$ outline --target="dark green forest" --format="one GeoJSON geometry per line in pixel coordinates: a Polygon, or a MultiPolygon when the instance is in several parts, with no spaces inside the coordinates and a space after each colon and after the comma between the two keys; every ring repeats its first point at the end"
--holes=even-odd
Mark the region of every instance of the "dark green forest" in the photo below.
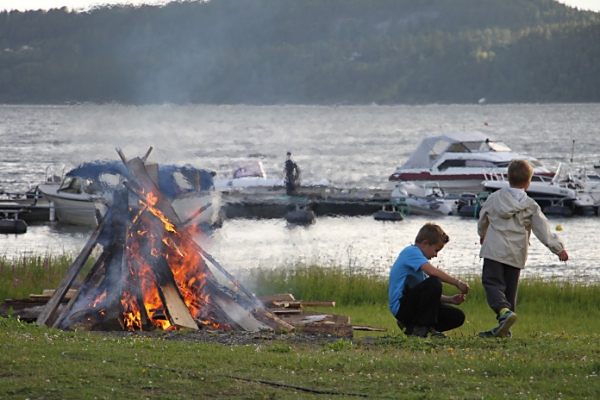
{"type": "Polygon", "coordinates": [[[473,103],[484,97],[490,103],[527,102],[600,102],[600,14],[579,11],[550,0],[213,0],[172,2],[164,6],[107,6],[84,12],[72,12],[65,8],[46,11],[0,12],[0,104],[120,103],[125,104],[199,103],[222,104],[372,104],[473,103]]]}

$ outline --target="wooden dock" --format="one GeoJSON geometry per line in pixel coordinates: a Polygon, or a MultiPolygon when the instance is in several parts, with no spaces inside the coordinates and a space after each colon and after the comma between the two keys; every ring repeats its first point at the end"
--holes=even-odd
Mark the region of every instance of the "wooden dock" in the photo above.
{"type": "Polygon", "coordinates": [[[9,201],[0,200],[0,209],[19,214],[18,218],[24,221],[28,224],[32,223],[47,222],[50,220],[50,207],[48,201],[28,202],[18,202],[7,200],[9,201]]]}
{"type": "Polygon", "coordinates": [[[226,219],[246,218],[251,219],[268,219],[285,218],[286,214],[300,205],[314,212],[316,216],[366,216],[371,215],[380,210],[384,204],[388,203],[390,199],[388,191],[380,190],[371,190],[352,193],[334,193],[323,196],[306,197],[296,196],[224,196],[222,206],[224,215],[226,219]]]}
{"type": "MultiPolygon", "coordinates": [[[[366,216],[371,215],[380,210],[384,204],[390,202],[389,190],[379,189],[344,191],[339,190],[323,195],[296,196],[274,195],[224,195],[222,201],[222,209],[224,218],[229,219],[245,218],[250,219],[272,219],[285,218],[286,214],[293,210],[299,205],[314,212],[316,216],[366,216]]],[[[19,212],[19,218],[23,220],[28,224],[35,223],[42,223],[50,221],[50,204],[44,199],[39,198],[37,202],[17,202],[0,200],[0,208],[19,212]]]]}

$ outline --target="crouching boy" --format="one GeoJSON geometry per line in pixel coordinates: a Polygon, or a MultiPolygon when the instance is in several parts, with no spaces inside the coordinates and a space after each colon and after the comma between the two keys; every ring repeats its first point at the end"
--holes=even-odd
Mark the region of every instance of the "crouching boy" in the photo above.
{"type": "Polygon", "coordinates": [[[437,268],[428,261],[435,258],[450,239],[441,227],[433,223],[427,223],[419,230],[414,243],[401,251],[390,272],[388,292],[390,310],[395,317],[398,325],[407,335],[422,337],[430,336],[434,337],[445,338],[444,332],[461,326],[465,320],[465,312],[449,304],[458,305],[465,301],[466,295],[470,289],[469,285],[437,268]],[[442,281],[457,287],[462,293],[451,296],[442,295],[442,281]]]}

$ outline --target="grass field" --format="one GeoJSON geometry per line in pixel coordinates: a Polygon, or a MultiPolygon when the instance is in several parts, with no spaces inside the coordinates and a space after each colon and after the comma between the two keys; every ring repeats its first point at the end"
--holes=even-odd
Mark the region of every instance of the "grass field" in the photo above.
{"type": "MultiPolygon", "coordinates": [[[[0,319],[0,399],[86,399],[155,398],[159,399],[204,398],[276,399],[317,398],[354,398],[358,397],[415,399],[516,398],[597,398],[600,393],[600,312],[598,308],[600,285],[585,286],[553,281],[523,280],[519,291],[518,320],[511,339],[482,339],[475,336],[476,332],[493,326],[495,319],[485,302],[483,291],[477,277],[464,277],[473,288],[462,307],[467,315],[467,324],[449,334],[448,340],[408,338],[399,332],[387,307],[386,280],[362,270],[299,265],[291,270],[263,270],[255,272],[249,287],[261,289],[256,294],[293,293],[298,300],[336,300],[336,307],[320,310],[350,316],[353,323],[389,328],[387,333],[358,332],[353,340],[332,338],[299,341],[294,333],[275,335],[267,340],[262,336],[234,344],[223,344],[189,339],[185,331],[175,335],[154,334],[150,335],[59,331],[9,318],[0,319]]],[[[45,260],[41,257],[20,261],[21,266],[0,260],[0,292],[3,298],[21,297],[57,286],[70,261],[68,257],[45,260]]]]}

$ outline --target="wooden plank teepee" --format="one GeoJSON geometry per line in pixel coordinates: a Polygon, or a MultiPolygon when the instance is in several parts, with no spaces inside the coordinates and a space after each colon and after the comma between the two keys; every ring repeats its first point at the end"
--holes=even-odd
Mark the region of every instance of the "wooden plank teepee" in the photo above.
{"type": "Polygon", "coordinates": [[[114,193],[114,201],[90,237],[37,319],[36,323],[64,329],[78,328],[95,329],[197,329],[202,328],[251,330],[270,329],[293,331],[293,327],[270,312],[210,255],[195,241],[147,169],[145,161],[149,152],[142,158],[128,159],[117,149],[131,176],[122,189],[114,193]],[[95,248],[102,248],[101,253],[78,286],[74,284],[95,248]],[[65,306],[64,299],[71,288],[77,290],[65,306]],[[231,286],[218,283],[216,273],[231,286]]]}

